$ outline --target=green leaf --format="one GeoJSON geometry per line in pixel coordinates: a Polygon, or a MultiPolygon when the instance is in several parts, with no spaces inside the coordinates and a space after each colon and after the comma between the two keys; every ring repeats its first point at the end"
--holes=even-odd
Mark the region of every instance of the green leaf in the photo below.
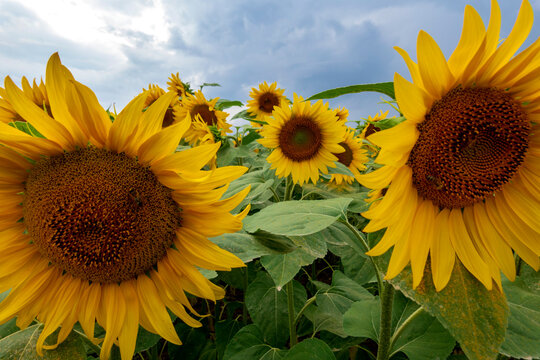
{"type": "Polygon", "coordinates": [[[16,325],[16,318],[14,318],[1,325],[0,326],[0,339],[1,339],[20,330],[16,325]]]}
{"type": "MultiPolygon", "coordinates": [[[[0,339],[0,359],[5,360],[17,360],[21,359],[30,360],[62,360],[66,359],[81,360],[86,360],[86,350],[80,336],[73,332],[69,335],[67,339],[63,342],[54,350],[44,350],[44,356],[42,357],[37,354],[36,349],[37,340],[41,332],[42,328],[42,324],[37,324],[0,339]]],[[[45,343],[50,344],[54,343],[53,339],[55,340],[52,335],[45,343]]]]}
{"type": "MultiPolygon", "coordinates": [[[[257,277],[249,286],[245,294],[245,303],[253,321],[263,332],[264,342],[277,347],[284,345],[287,341],[289,337],[289,333],[287,295],[285,290],[278,290],[274,282],[267,273],[262,272],[257,277]]],[[[295,314],[299,312],[307,299],[306,290],[302,285],[293,280],[295,314]]]]}
{"type": "Polygon", "coordinates": [[[223,358],[226,348],[235,335],[242,327],[241,323],[235,320],[226,320],[224,321],[220,321],[215,324],[216,342],[216,347],[218,355],[218,359],[223,358]]]}
{"type": "Polygon", "coordinates": [[[378,92],[386,95],[395,100],[395,96],[393,82],[385,82],[383,83],[363,84],[359,85],[355,85],[337,88],[324,91],[311,96],[307,100],[329,99],[332,98],[347,94],[365,92],[378,92]]]}
{"type": "Polygon", "coordinates": [[[329,346],[324,342],[315,338],[307,339],[301,342],[296,345],[288,352],[284,358],[284,360],[303,360],[307,359],[314,360],[336,360],[335,356],[329,346]]]}
{"type": "MultiPolygon", "coordinates": [[[[307,184],[303,186],[305,192],[311,192],[316,193],[327,199],[336,198],[351,198],[352,202],[349,204],[348,211],[356,213],[360,213],[368,210],[369,204],[365,200],[368,196],[369,191],[364,188],[358,186],[349,192],[344,192],[334,188],[329,187],[325,184],[320,182],[315,185],[307,184]]],[[[355,186],[354,182],[352,186],[355,186]]]]}
{"type": "MultiPolygon", "coordinates": [[[[508,300],[510,312],[505,341],[501,348],[501,353],[505,355],[517,358],[540,358],[540,289],[530,288],[521,278],[517,278],[515,282],[511,282],[506,279],[503,282],[503,287],[508,300]]],[[[540,273],[536,272],[536,286],[540,285],[540,273]]]]}
{"type": "MultiPolygon", "coordinates": [[[[209,239],[222,248],[238,256],[242,261],[247,262],[264,255],[277,254],[280,252],[263,245],[260,241],[258,241],[254,235],[239,232],[231,234],[225,234],[209,239]]],[[[291,246],[293,246],[291,241],[291,246]]]]}
{"type": "Polygon", "coordinates": [[[270,255],[261,257],[260,262],[272,278],[278,290],[281,290],[284,285],[294,278],[302,266],[311,264],[316,258],[299,249],[292,252],[284,254],[270,255]]]}
{"type": "Polygon", "coordinates": [[[324,174],[320,175],[330,179],[332,174],[339,174],[354,177],[354,175],[349,169],[347,166],[338,161],[334,162],[335,167],[328,167],[328,175],[324,174]]]}
{"type": "Polygon", "coordinates": [[[343,331],[343,315],[355,301],[374,299],[373,297],[366,289],[347,277],[341,271],[334,271],[332,281],[332,285],[326,287],[318,292],[316,296],[316,306],[311,306],[309,311],[306,312],[306,316],[313,322],[314,326],[315,332],[325,330],[344,338],[348,335],[343,331]]]}
{"type": "Polygon", "coordinates": [[[298,236],[311,234],[325,229],[346,213],[347,208],[352,199],[342,198],[335,198],[337,199],[288,201],[273,204],[263,209],[257,213],[244,219],[244,229],[252,233],[260,229],[274,234],[283,235],[294,235],[298,236]]]}
{"type": "Polygon", "coordinates": [[[391,128],[395,126],[404,121],[405,121],[405,117],[392,117],[390,118],[382,119],[375,122],[374,125],[377,129],[383,130],[391,128]]]}
{"type": "MultiPolygon", "coordinates": [[[[508,306],[504,295],[496,287],[489,291],[473,276],[468,272],[457,258],[452,275],[447,286],[438,293],[433,285],[431,270],[428,261],[422,281],[416,290],[412,290],[412,274],[409,266],[400,275],[389,281],[407,296],[423,306],[426,311],[437,318],[440,322],[458,342],[468,358],[472,360],[487,359],[492,359],[498,354],[498,350],[504,340],[508,317],[508,306]]],[[[387,264],[381,262],[380,267],[385,270],[387,264]]]]}
{"type": "Polygon", "coordinates": [[[138,353],[149,349],[157,344],[161,340],[161,336],[150,332],[146,330],[141,326],[139,326],[139,329],[136,342],[135,353],[138,353]]]}
{"type": "Polygon", "coordinates": [[[247,145],[251,143],[256,140],[261,138],[261,135],[256,130],[250,129],[249,131],[248,129],[248,134],[242,137],[241,142],[242,145],[247,145]]]}
{"type": "MultiPolygon", "coordinates": [[[[437,358],[444,359],[451,353],[455,345],[455,341],[445,328],[432,316],[425,312],[421,312],[403,330],[390,350],[391,356],[403,351],[410,359],[427,360],[437,358]]],[[[368,337],[378,342],[380,330],[380,302],[378,298],[353,303],[343,317],[343,326],[345,333],[351,336],[368,337]]],[[[400,327],[409,316],[419,308],[416,304],[399,293],[395,293],[392,316],[392,323],[393,331],[400,327]]]]}
{"type": "Polygon", "coordinates": [[[207,82],[203,83],[203,84],[199,86],[201,91],[204,87],[220,87],[222,86],[218,83],[205,83],[207,82]]]}
{"type": "Polygon", "coordinates": [[[216,103],[215,108],[219,110],[223,110],[232,107],[239,106],[243,106],[243,103],[239,101],[236,101],[224,99],[219,99],[216,103]]]}
{"type": "Polygon", "coordinates": [[[29,123],[24,121],[15,121],[8,124],[15,128],[26,133],[27,134],[35,137],[44,138],[42,134],[37,131],[37,129],[29,123]]]}
{"type": "Polygon", "coordinates": [[[237,146],[239,147],[232,146],[228,142],[218,150],[217,155],[217,163],[218,167],[221,167],[229,165],[237,158],[244,158],[252,156],[255,154],[250,147],[243,145],[237,146]]]}
{"type": "Polygon", "coordinates": [[[204,328],[193,328],[181,322],[179,322],[175,325],[175,329],[182,342],[181,346],[170,343],[167,346],[168,354],[171,359],[198,360],[202,358],[202,354],[206,349],[208,344],[207,335],[204,328]]]}
{"type": "Polygon", "coordinates": [[[227,198],[237,193],[245,188],[246,186],[251,185],[250,191],[237,208],[243,208],[248,204],[263,203],[274,195],[270,189],[274,184],[277,179],[271,171],[261,169],[251,172],[245,174],[230,183],[229,187],[223,196],[223,198],[227,198]]]}
{"type": "Polygon", "coordinates": [[[222,360],[244,360],[248,359],[252,360],[275,360],[282,359],[286,351],[271,346],[265,343],[263,334],[257,325],[253,324],[250,324],[239,330],[231,340],[226,349],[222,360]]]}
{"type": "Polygon", "coordinates": [[[255,119],[255,117],[250,114],[247,110],[242,110],[234,115],[231,119],[231,120],[235,119],[240,118],[247,120],[251,120],[250,121],[255,119]]]}

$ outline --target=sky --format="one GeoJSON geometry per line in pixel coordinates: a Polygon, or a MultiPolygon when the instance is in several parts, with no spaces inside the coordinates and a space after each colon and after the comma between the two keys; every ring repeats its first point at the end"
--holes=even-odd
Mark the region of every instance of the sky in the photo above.
{"type": "MultiPolygon", "coordinates": [[[[294,93],[307,97],[327,89],[358,84],[392,81],[395,71],[410,79],[406,66],[393,47],[398,45],[416,58],[416,39],[419,31],[424,30],[431,34],[448,58],[460,38],[465,4],[472,4],[488,26],[490,0],[398,0],[345,0],[341,1],[299,0],[268,1],[246,0],[185,1],[163,0],[0,0],[0,79],[9,75],[19,85],[22,75],[30,79],[44,77],[46,63],[51,54],[58,51],[63,64],[71,70],[76,79],[92,89],[104,108],[115,107],[118,112],[135,96],[151,83],[165,88],[169,74],[178,72],[182,81],[190,83],[195,90],[203,83],[219,83],[222,87],[205,87],[203,91],[208,99],[218,97],[247,103],[251,89],[263,81],[276,82],[291,100],[294,93]]],[[[346,107],[349,111],[349,120],[359,120],[391,107],[380,103],[385,96],[374,93],[347,94],[329,101],[331,107],[346,107]]],[[[507,36],[513,26],[521,2],[517,0],[499,0],[502,12],[501,37],[507,36]]],[[[532,43],[540,34],[540,0],[531,0],[537,20],[525,45],[532,43]]],[[[231,115],[242,109],[237,107],[228,110],[231,115]]]]}

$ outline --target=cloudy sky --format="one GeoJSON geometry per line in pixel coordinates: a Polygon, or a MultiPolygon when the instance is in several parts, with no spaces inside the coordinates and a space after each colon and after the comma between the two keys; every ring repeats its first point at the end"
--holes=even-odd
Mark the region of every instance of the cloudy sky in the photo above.
{"type": "MultiPolygon", "coordinates": [[[[490,8],[489,0],[451,0],[441,1],[404,0],[286,1],[231,0],[201,1],[147,0],[0,0],[0,77],[11,76],[18,84],[23,75],[31,78],[44,76],[46,62],[51,54],[58,51],[62,60],[78,80],[92,88],[105,108],[115,104],[117,111],[150,83],[165,87],[171,73],[179,72],[182,80],[190,82],[194,88],[205,82],[218,82],[221,87],[203,89],[208,98],[218,97],[246,102],[251,88],[263,81],[277,81],[279,87],[286,89],[285,95],[291,98],[294,92],[306,97],[327,89],[356,84],[391,81],[395,71],[409,77],[405,64],[392,46],[401,46],[414,57],[417,32],[422,29],[432,35],[448,57],[459,40],[465,4],[469,3],[477,9],[487,26],[490,8]]],[[[358,120],[388,107],[380,104],[381,94],[351,94],[330,101],[331,106],[345,106],[350,110],[350,120],[358,120]]],[[[502,11],[502,36],[506,36],[513,26],[520,4],[519,0],[499,0],[502,11]]],[[[530,43],[540,35],[540,0],[530,0],[538,18],[526,44],[530,43]]]]}

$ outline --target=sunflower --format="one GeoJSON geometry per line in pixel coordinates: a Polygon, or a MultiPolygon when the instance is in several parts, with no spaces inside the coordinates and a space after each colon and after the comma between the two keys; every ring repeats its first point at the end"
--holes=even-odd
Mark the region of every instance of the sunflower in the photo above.
{"type": "MultiPolygon", "coordinates": [[[[257,118],[255,120],[266,121],[267,117],[272,115],[273,110],[275,106],[282,107],[290,103],[284,95],[284,89],[277,88],[277,84],[275,81],[269,86],[266,81],[258,85],[260,89],[253,88],[249,95],[253,99],[248,101],[248,112],[257,118]]],[[[252,122],[253,126],[261,127],[261,124],[252,122]]]]}
{"type": "Polygon", "coordinates": [[[232,126],[225,121],[228,114],[215,108],[217,102],[220,98],[215,98],[209,101],[206,99],[201,91],[197,91],[195,95],[187,94],[185,98],[182,99],[181,106],[175,107],[174,113],[174,117],[178,119],[183,119],[187,117],[191,120],[192,125],[185,134],[185,139],[191,144],[196,143],[209,134],[206,128],[202,129],[199,125],[204,123],[207,127],[214,126],[219,129],[222,136],[224,136],[232,131],[230,128],[232,126]]]}
{"type": "Polygon", "coordinates": [[[383,113],[382,109],[379,113],[375,114],[373,117],[368,115],[367,124],[362,131],[360,135],[363,139],[365,139],[372,134],[381,130],[377,125],[376,122],[385,119],[388,114],[389,110],[383,113]]]}
{"type": "MultiPolygon", "coordinates": [[[[151,105],[161,97],[165,95],[166,93],[162,88],[157,85],[153,84],[149,84],[148,90],[144,89],[142,93],[146,94],[146,98],[143,110],[147,108],[151,105]]],[[[178,122],[184,119],[176,119],[174,115],[176,107],[178,107],[180,103],[177,97],[173,97],[170,101],[170,103],[165,113],[162,124],[163,128],[170,126],[173,124],[178,122]]]]}
{"type": "Polygon", "coordinates": [[[168,79],[167,86],[168,84],[168,90],[171,91],[176,92],[178,97],[183,99],[186,95],[186,93],[185,88],[183,83],[179,77],[179,73],[178,72],[175,74],[171,74],[171,75],[168,79]]]}
{"type": "Polygon", "coordinates": [[[181,344],[168,313],[168,309],[191,327],[202,325],[187,313],[186,308],[196,314],[184,292],[212,300],[223,297],[224,291],[204,278],[196,267],[225,271],[243,265],[241,260],[210,242],[208,237],[239,230],[247,209],[235,216],[228,213],[247,195],[245,190],[230,198],[220,200],[229,183],[247,170],[243,167],[223,167],[210,172],[198,170],[217,152],[218,145],[206,145],[175,153],[177,145],[190,123],[186,121],[161,129],[162,119],[175,93],[170,92],[162,96],[143,112],[147,95],[143,93],[131,101],[112,123],[92,91],[75,80],[55,53],[46,66],[46,86],[55,119],[49,117],[6,77],[5,84],[7,98],[17,112],[47,138],[32,137],[6,124],[0,123],[0,190],[3,205],[0,215],[0,292],[12,289],[0,305],[0,324],[17,316],[17,326],[25,329],[36,317],[44,326],[37,342],[37,353],[54,348],[68,336],[74,324],[78,321],[89,339],[97,343],[102,340],[100,359],[107,359],[114,343],[119,345],[122,359],[132,359],[139,325],[175,344],[181,344]],[[60,326],[56,345],[45,345],[44,340],[60,326]],[[96,320],[106,331],[103,339],[95,339],[94,332],[96,320]]]}
{"type": "Polygon", "coordinates": [[[339,162],[346,166],[353,174],[355,177],[341,174],[332,174],[330,181],[330,183],[334,183],[338,186],[342,184],[352,184],[359,175],[360,177],[360,170],[365,170],[365,164],[368,160],[366,152],[362,147],[362,142],[361,137],[355,136],[354,129],[348,128],[345,136],[345,140],[339,143],[345,150],[344,152],[333,154],[337,156],[339,162]]]}
{"type": "Polygon", "coordinates": [[[338,121],[345,123],[346,123],[349,113],[348,109],[344,108],[346,107],[341,108],[339,107],[334,110],[338,119],[338,121]]]}
{"type": "Polygon", "coordinates": [[[265,118],[268,124],[263,126],[260,133],[262,138],[258,140],[262,145],[273,150],[267,159],[279,177],[286,177],[292,173],[293,182],[301,185],[311,179],[315,184],[319,177],[319,171],[328,174],[328,167],[335,167],[334,161],[338,161],[337,155],[345,151],[340,143],[344,141],[346,129],[342,124],[338,123],[335,112],[320,100],[313,105],[308,101],[304,102],[303,98],[294,94],[292,109],[289,105],[274,107],[273,116],[265,118]]]}
{"type": "Polygon", "coordinates": [[[383,167],[360,178],[361,183],[373,189],[382,189],[388,186],[388,191],[379,204],[362,215],[372,220],[363,231],[370,232],[387,228],[383,238],[368,254],[374,256],[382,254],[394,246],[386,278],[395,277],[410,261],[413,274],[413,286],[417,287],[422,278],[426,261],[430,254],[433,283],[438,291],[443,289],[450,279],[456,258],[489,290],[494,279],[500,290],[500,270],[512,281],[516,275],[512,250],[537,271],[540,266],[540,186],[540,99],[538,91],[538,77],[540,73],[540,39],[513,57],[525,40],[533,24],[533,10],[526,0],[522,4],[513,30],[503,42],[499,42],[500,10],[496,1],[492,1],[491,18],[487,30],[477,12],[470,6],[466,6],[463,31],[460,42],[447,62],[435,41],[424,31],[419,32],[417,47],[418,63],[413,62],[406,52],[397,48],[407,64],[412,76],[413,83],[396,74],[394,80],[397,102],[406,120],[393,128],[375,133],[368,139],[382,148],[376,160],[383,167]]]}
{"type": "MultiPolygon", "coordinates": [[[[32,102],[38,106],[49,115],[52,116],[48,97],[45,85],[41,79],[39,86],[34,78],[32,86],[30,84],[28,80],[23,75],[22,80],[22,89],[24,93],[32,102]]],[[[16,111],[8,99],[5,89],[0,87],[0,122],[7,123],[15,121],[25,121],[16,111]]]]}

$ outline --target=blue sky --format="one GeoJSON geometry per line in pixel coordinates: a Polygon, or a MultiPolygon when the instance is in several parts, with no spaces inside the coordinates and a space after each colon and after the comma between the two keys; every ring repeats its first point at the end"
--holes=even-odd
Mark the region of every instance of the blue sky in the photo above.
{"type": "MultiPolygon", "coordinates": [[[[204,82],[218,82],[222,87],[204,89],[207,98],[219,97],[246,103],[251,89],[263,81],[278,81],[278,86],[285,89],[285,95],[291,98],[294,92],[306,97],[327,89],[355,84],[392,81],[395,71],[409,77],[405,64],[392,46],[401,46],[414,58],[417,33],[422,29],[431,34],[448,57],[459,40],[463,18],[464,7],[468,3],[474,6],[488,25],[490,2],[485,0],[422,1],[418,0],[342,1],[265,1],[243,0],[203,1],[141,0],[124,1],[118,0],[0,0],[0,76],[10,75],[18,84],[23,74],[30,79],[44,77],[46,61],[52,53],[58,51],[63,63],[71,69],[77,79],[92,88],[105,108],[115,104],[117,111],[151,82],[166,88],[167,76],[177,72],[195,88],[204,82]]],[[[351,94],[330,101],[331,107],[344,106],[350,110],[350,120],[358,120],[388,107],[380,104],[381,94],[351,94]]],[[[499,0],[502,11],[502,37],[506,36],[513,26],[520,4],[519,0],[499,0]]],[[[539,16],[526,44],[530,44],[540,33],[539,16]]],[[[535,13],[540,15],[540,0],[531,0],[535,13]]],[[[231,113],[241,110],[232,108],[231,113]]]]}

